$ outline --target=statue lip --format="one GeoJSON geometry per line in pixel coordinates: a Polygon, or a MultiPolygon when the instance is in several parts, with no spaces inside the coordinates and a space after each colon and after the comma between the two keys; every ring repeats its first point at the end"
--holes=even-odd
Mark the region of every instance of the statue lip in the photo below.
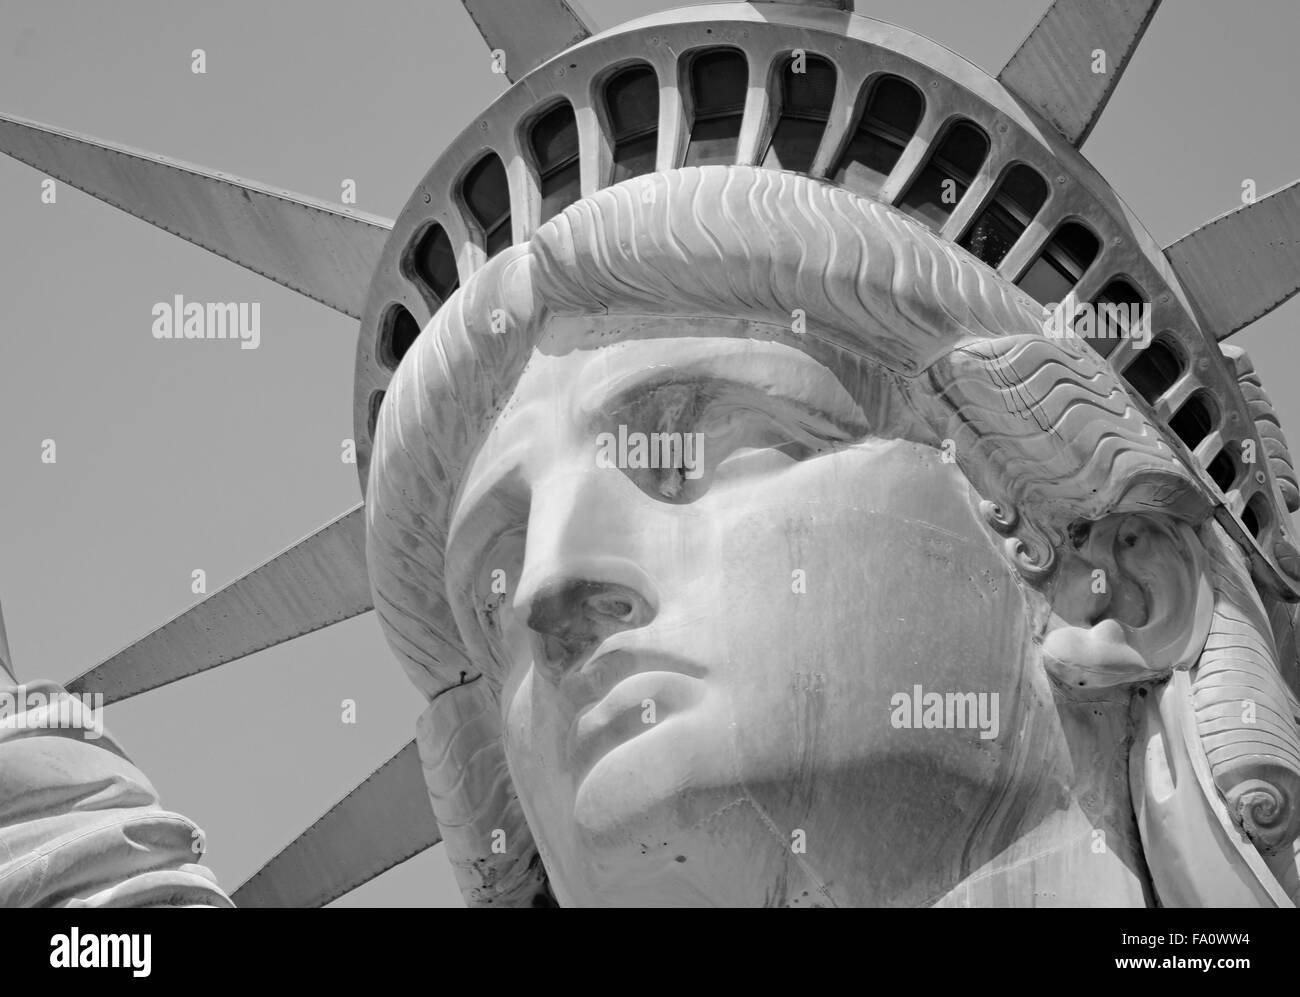
{"type": "Polygon", "coordinates": [[[704,689],[702,679],[708,671],[695,663],[675,655],[621,648],[598,655],[585,665],[575,678],[586,681],[592,695],[578,708],[567,735],[567,753],[581,778],[606,752],[633,738],[654,729],[671,716],[687,709],[702,697],[704,689]]]}

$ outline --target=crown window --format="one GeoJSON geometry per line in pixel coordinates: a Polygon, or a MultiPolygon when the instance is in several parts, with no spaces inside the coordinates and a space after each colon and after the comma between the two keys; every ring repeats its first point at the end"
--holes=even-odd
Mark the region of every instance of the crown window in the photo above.
{"type": "Polygon", "coordinates": [[[836,70],[829,61],[817,56],[802,55],[787,59],[780,75],[781,109],[767,152],[762,161],[762,167],[805,172],[811,169],[826,127],[836,88],[836,70]]]}
{"type": "Polygon", "coordinates": [[[485,249],[489,258],[509,245],[512,238],[509,189],[505,170],[499,157],[493,153],[488,153],[473,166],[465,176],[461,188],[462,196],[474,220],[482,230],[485,249]]]}
{"type": "Polygon", "coordinates": [[[1007,172],[992,199],[960,241],[961,246],[990,266],[996,269],[1039,211],[1047,197],[1047,184],[1039,174],[1028,166],[1019,163],[1007,172]]]}
{"type": "Polygon", "coordinates": [[[437,298],[440,303],[446,300],[459,286],[455,255],[449,239],[441,226],[434,224],[427,229],[416,244],[411,256],[411,265],[416,275],[437,298]]]}
{"type": "Polygon", "coordinates": [[[906,145],[916,131],[924,109],[924,98],[914,86],[897,76],[883,76],[875,81],[859,122],[833,173],[833,178],[853,190],[868,195],[877,193],[901,156],[906,145]]]}
{"type": "Polygon", "coordinates": [[[1212,431],[1214,424],[1214,406],[1207,393],[1199,391],[1191,396],[1170,419],[1170,426],[1190,451],[1194,450],[1212,431]]]}
{"type": "Polygon", "coordinates": [[[965,194],[988,154],[990,145],[987,135],[977,125],[961,120],[951,127],[901,201],[901,210],[938,229],[965,194]]]}
{"type": "Polygon", "coordinates": [[[1058,304],[1071,292],[1096,257],[1099,250],[1099,240],[1083,225],[1073,222],[1067,222],[1059,228],[1047,246],[1026,270],[1016,283],[1027,293],[1044,305],[1058,304]]]}
{"type": "Polygon", "coordinates": [[[1129,318],[1131,309],[1139,308],[1146,303],[1141,293],[1127,280],[1115,279],[1108,283],[1094,302],[1094,306],[1117,305],[1122,307],[1108,311],[1098,308],[1093,337],[1088,341],[1101,356],[1106,357],[1117,347],[1120,340],[1128,335],[1130,330],[1129,318]],[[1113,324],[1109,321],[1112,315],[1114,320],[1113,324]]]}
{"type": "Polygon", "coordinates": [[[1173,386],[1182,373],[1183,365],[1177,352],[1162,336],[1152,340],[1145,349],[1135,352],[1135,359],[1123,370],[1123,376],[1130,386],[1136,390],[1147,403],[1152,405],[1173,386]]]}
{"type": "Polygon", "coordinates": [[[739,51],[727,49],[706,53],[693,60],[690,69],[693,121],[685,162],[685,166],[735,163],[738,143],[748,85],[748,70],[745,58],[739,51]]]}
{"type": "Polygon", "coordinates": [[[609,79],[604,92],[607,115],[612,130],[613,150],[613,184],[654,170],[656,164],[659,106],[659,93],[656,75],[651,67],[641,64],[622,70],[609,79]]]}
{"type": "Polygon", "coordinates": [[[576,118],[570,103],[562,102],[538,118],[529,131],[529,143],[538,172],[541,197],[541,221],[545,221],[562,210],[580,197],[579,141],[576,118]]]}

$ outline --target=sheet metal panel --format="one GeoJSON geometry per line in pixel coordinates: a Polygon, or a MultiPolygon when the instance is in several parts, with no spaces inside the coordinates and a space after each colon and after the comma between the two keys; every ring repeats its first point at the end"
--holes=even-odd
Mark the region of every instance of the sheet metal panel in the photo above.
{"type": "Polygon", "coordinates": [[[159,628],[73,680],[67,688],[74,693],[102,693],[109,704],[189,676],[373,609],[364,555],[365,539],[363,504],[359,505],[247,574],[210,595],[159,628]]]}
{"type": "Polygon", "coordinates": [[[1161,0],[1055,0],[997,77],[1000,82],[1050,122],[1077,148],[1082,145],[1100,116],[1161,0]],[[1105,52],[1104,72],[1093,73],[1094,51],[1105,52]]]}
{"type": "Polygon", "coordinates": [[[592,22],[574,0],[461,0],[490,50],[502,50],[505,54],[505,76],[513,83],[556,54],[593,35],[592,22]]]}
{"type": "Polygon", "coordinates": [[[240,907],[321,907],[442,840],[430,805],[416,742],[412,740],[236,890],[231,899],[240,907]]]}
{"type": "Polygon", "coordinates": [[[1166,248],[1165,254],[1190,298],[1194,301],[1205,330],[1221,341],[1273,310],[1300,291],[1300,180],[1259,200],[1214,219],[1166,248]]]}
{"type": "Polygon", "coordinates": [[[359,319],[372,278],[393,221],[291,192],[275,190],[251,181],[13,117],[0,115],[0,150],[35,169],[345,314],[359,319]]]}

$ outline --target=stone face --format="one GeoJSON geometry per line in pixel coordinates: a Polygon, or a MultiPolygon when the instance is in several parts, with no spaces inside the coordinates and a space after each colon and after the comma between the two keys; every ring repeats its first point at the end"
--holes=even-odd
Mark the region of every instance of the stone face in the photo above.
{"type": "MultiPolygon", "coordinates": [[[[793,346],[705,335],[640,339],[554,356],[546,334],[464,482],[465,495],[484,498],[457,511],[448,545],[459,561],[461,536],[527,532],[527,543],[469,550],[456,571],[487,580],[500,569],[514,598],[495,613],[486,635],[503,646],[507,758],[538,842],[568,876],[551,880],[562,903],[636,903],[650,881],[656,902],[875,904],[923,902],[943,893],[959,878],[965,851],[992,858],[1016,818],[1043,790],[1044,773],[1017,761],[1017,751],[1051,745],[1048,691],[1028,678],[1031,639],[1022,594],[991,539],[961,472],[888,424],[870,427],[832,372],[793,346]],[[634,432],[676,428],[703,434],[704,474],[671,489],[673,472],[596,466],[597,435],[625,424],[634,432]],[[977,691],[1000,723],[1042,731],[1041,743],[981,738],[973,708],[963,730],[900,730],[891,722],[890,697],[918,685],[927,689],[977,691]],[[532,496],[528,510],[489,500],[508,468],[510,487],[532,496]],[[991,783],[1010,799],[982,805],[971,788],[991,783]],[[922,857],[934,867],[924,879],[900,875],[922,857]],[[807,851],[791,851],[798,832],[807,851]]],[[[468,602],[491,600],[490,587],[469,594],[468,602]]],[[[643,334],[682,332],[676,322],[643,334]]]]}
{"type": "Polygon", "coordinates": [[[434,701],[419,736],[433,801],[466,895],[473,904],[525,904],[545,886],[562,905],[757,905],[1137,906],[1205,901],[1292,904],[1296,815],[1292,750],[1300,746],[1277,669],[1269,622],[1243,556],[1211,518],[1213,503],[1107,366],[1080,343],[1037,336],[1043,316],[966,256],[891,210],[792,175],[717,166],[644,177],[590,197],[476,274],[423,334],[397,373],[379,422],[367,504],[372,585],[395,651],[434,701]],[[1236,640],[1264,649],[1250,664],[1274,722],[1269,760],[1235,761],[1250,732],[1204,721],[1205,711],[1242,697],[1202,655],[1236,640]]]}

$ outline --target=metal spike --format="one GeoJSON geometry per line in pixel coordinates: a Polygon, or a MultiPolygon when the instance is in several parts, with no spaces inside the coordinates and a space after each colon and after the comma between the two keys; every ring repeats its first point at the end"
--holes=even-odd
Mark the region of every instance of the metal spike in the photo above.
{"type": "Polygon", "coordinates": [[[1218,340],[1223,340],[1278,307],[1300,291],[1300,180],[1259,200],[1218,217],[1170,245],[1164,251],[1179,280],[1196,307],[1202,326],[1218,340]]]}
{"type": "Polygon", "coordinates": [[[8,644],[6,631],[2,612],[0,612],[0,684],[6,679],[16,682],[16,673],[11,665],[12,659],[8,644]]]}
{"type": "Polygon", "coordinates": [[[343,313],[358,318],[393,221],[289,192],[274,190],[254,182],[13,117],[0,115],[0,151],[84,192],[343,313]]]}
{"type": "Polygon", "coordinates": [[[490,50],[504,53],[503,71],[512,84],[556,54],[591,36],[594,32],[592,21],[574,0],[461,0],[490,50]]]}
{"type": "Polygon", "coordinates": [[[825,7],[852,12],[854,8],[854,0],[777,0],[777,2],[781,2],[799,6],[825,7]]]}
{"type": "Polygon", "coordinates": [[[257,568],[210,595],[164,625],[73,680],[67,687],[73,693],[103,693],[106,703],[112,703],[242,657],[373,609],[364,555],[365,539],[363,504],[357,506],[257,568]]]}
{"type": "Polygon", "coordinates": [[[442,839],[431,808],[416,743],[411,741],[239,887],[231,897],[238,907],[321,907],[391,868],[436,844],[442,839]]]}
{"type": "Polygon", "coordinates": [[[999,79],[1018,99],[1041,114],[1075,146],[1080,147],[1094,128],[1161,0],[1055,0],[998,75],[999,79]],[[1104,54],[1104,70],[1098,73],[1093,71],[1098,51],[1104,54]]]}

